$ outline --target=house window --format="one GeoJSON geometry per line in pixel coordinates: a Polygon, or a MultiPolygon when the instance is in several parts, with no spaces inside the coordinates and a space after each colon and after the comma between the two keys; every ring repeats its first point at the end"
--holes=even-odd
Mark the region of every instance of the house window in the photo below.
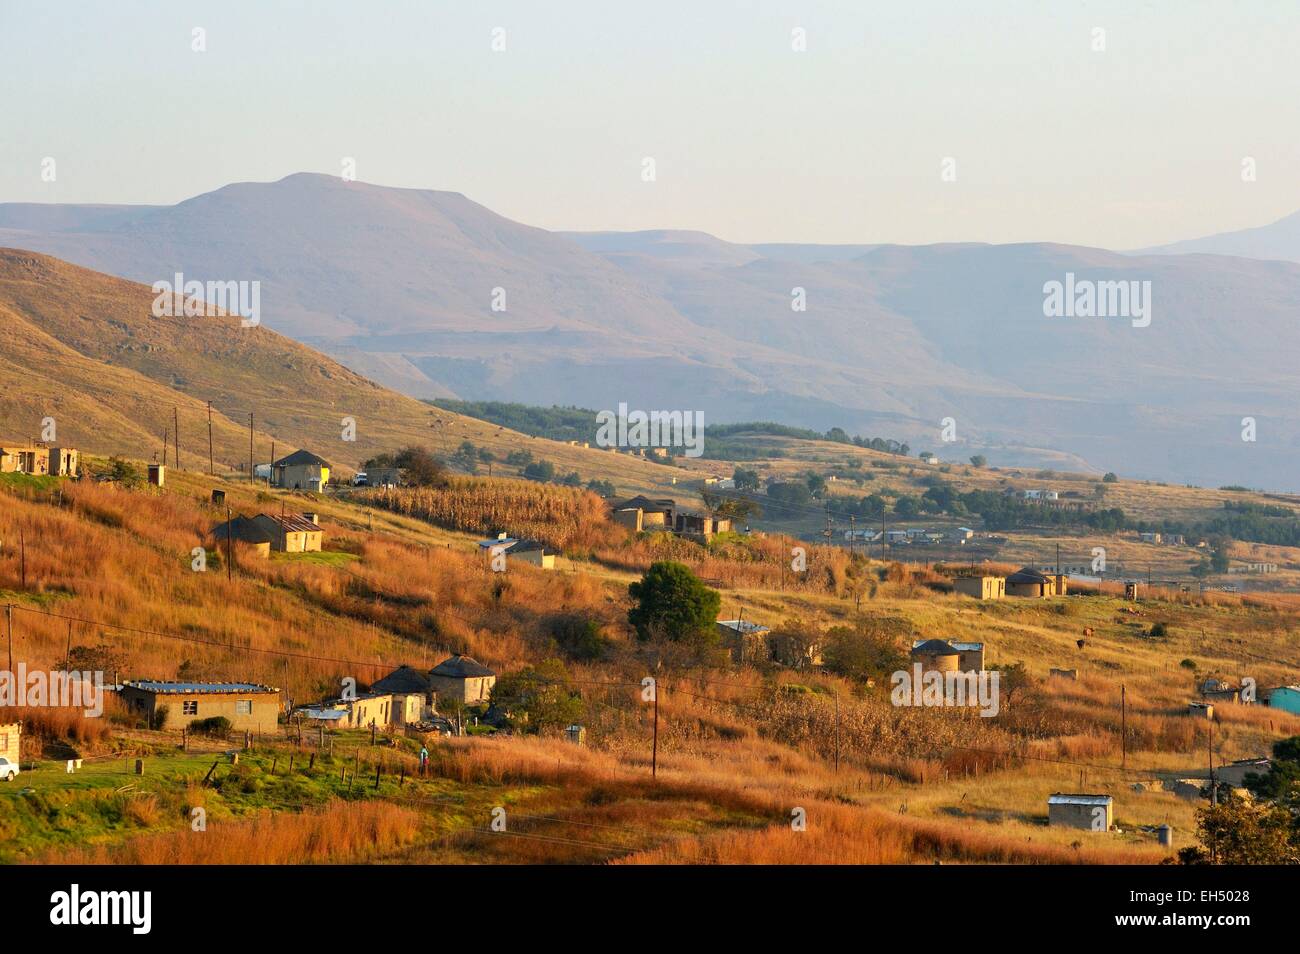
{"type": "Polygon", "coordinates": [[[198,704],[197,700],[187,700],[182,702],[182,715],[189,716],[193,716],[198,714],[198,704]]]}
{"type": "Polygon", "coordinates": [[[9,737],[8,733],[0,734],[0,751],[8,750],[9,746],[9,737]]]}
{"type": "Polygon", "coordinates": [[[237,700],[235,704],[235,713],[238,715],[252,715],[252,700],[237,700]]]}

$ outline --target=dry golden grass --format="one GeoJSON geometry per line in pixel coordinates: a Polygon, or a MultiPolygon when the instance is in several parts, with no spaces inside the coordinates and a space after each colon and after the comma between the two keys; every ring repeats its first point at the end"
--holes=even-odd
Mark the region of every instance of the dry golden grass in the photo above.
{"type": "MultiPolygon", "coordinates": [[[[421,815],[415,810],[381,802],[335,802],[322,809],[298,814],[265,814],[251,821],[213,822],[205,832],[188,830],[137,836],[122,843],[61,851],[52,859],[64,864],[89,865],[302,864],[362,862],[409,844],[420,833],[421,815]]],[[[130,811],[146,817],[157,809],[142,799],[131,799],[130,811]]]]}

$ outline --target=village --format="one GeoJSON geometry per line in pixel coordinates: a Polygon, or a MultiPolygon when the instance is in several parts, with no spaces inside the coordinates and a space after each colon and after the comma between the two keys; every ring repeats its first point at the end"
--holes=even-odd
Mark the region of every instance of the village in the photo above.
{"type": "MultiPolygon", "coordinates": [[[[307,753],[309,764],[334,751],[336,739],[378,750],[404,739],[416,761],[408,770],[411,781],[427,776],[432,750],[451,741],[530,734],[528,692],[501,697],[498,680],[533,679],[533,690],[546,683],[532,666],[501,673],[465,652],[453,652],[432,665],[403,661],[370,680],[345,677],[335,692],[308,699],[227,664],[218,679],[193,678],[136,667],[113,673],[104,691],[117,700],[118,720],[160,738],[172,737],[179,752],[224,752],[231,768],[259,750],[307,753]]],[[[350,507],[358,483],[349,480],[331,493],[331,464],[311,450],[299,449],[250,472],[260,497],[276,505],[254,512],[230,504],[250,482],[247,476],[211,488],[205,508],[225,518],[211,521],[195,559],[215,562],[228,577],[258,561],[330,556],[329,519],[322,519],[323,508],[350,507]]],[[[1215,804],[1220,797],[1250,799],[1246,776],[1267,777],[1272,763],[1266,746],[1234,759],[1209,760],[1202,771],[1150,771],[1123,791],[1091,787],[1040,792],[1041,824],[1100,833],[1120,831],[1115,799],[1146,791],[1162,792],[1195,805],[1215,804]]],[[[973,706],[984,694],[975,687],[989,674],[999,674],[1004,700],[1022,668],[989,661],[1008,658],[996,644],[967,638],[960,628],[936,627],[908,637],[895,675],[916,673],[916,704],[973,706]]],[[[784,624],[767,609],[736,615],[720,610],[712,623],[718,654],[732,672],[788,673],[795,678],[843,671],[831,636],[784,624]]],[[[972,606],[1025,600],[1067,609],[1073,592],[1069,568],[1028,566],[992,573],[986,563],[947,566],[943,589],[972,606]]],[[[735,535],[731,518],[682,508],[674,499],[636,495],[603,500],[606,520],[640,540],[662,534],[683,541],[676,546],[707,547],[735,535]]],[[[1206,676],[1183,701],[1183,719],[1211,727],[1224,719],[1258,721],[1244,714],[1254,706],[1276,712],[1281,720],[1300,717],[1300,685],[1206,676]]],[[[557,573],[566,560],[562,549],[506,522],[484,538],[466,541],[487,579],[520,571],[557,573]]],[[[7,443],[0,452],[0,473],[78,481],[87,477],[75,447],[7,443]]],[[[0,725],[0,780],[23,783],[54,771],[69,778],[90,769],[82,757],[51,761],[23,757],[21,721],[0,725]]],[[[600,742],[602,732],[573,707],[576,720],[547,725],[545,731],[578,750],[600,742]]],[[[937,531],[913,528],[857,533],[850,545],[880,541],[903,547],[936,542],[937,531]]],[[[1133,580],[1119,582],[1124,610],[1140,619],[1146,601],[1169,598],[1157,587],[1133,580]]],[[[1175,847],[1174,828],[1167,822],[1138,824],[1138,834],[1163,851],[1175,847]]],[[[146,465],[143,486],[154,494],[169,492],[172,475],[156,460],[146,465]]],[[[371,470],[377,495],[397,493],[408,480],[401,470],[371,470]]],[[[1081,668],[1062,659],[1045,673],[1046,684],[1066,685],[1081,680],[1081,668]]],[[[154,756],[126,760],[130,773],[145,778],[154,756]]],[[[977,532],[961,526],[942,535],[959,546],[977,532]]],[[[1095,630],[1081,625],[1076,649],[1084,652],[1095,630]]],[[[341,777],[351,791],[358,770],[343,768],[341,777]]],[[[653,732],[657,757],[659,717],[655,706],[653,732]]],[[[408,767],[400,766],[400,785],[407,784],[408,767]]],[[[373,787],[379,789],[384,769],[377,768],[373,787]]],[[[11,642],[15,608],[8,605],[11,642]]],[[[116,479],[101,468],[99,482],[116,479]]],[[[1095,580],[1083,584],[1096,595],[1095,580]]],[[[838,763],[839,727],[834,738],[838,763]]]]}

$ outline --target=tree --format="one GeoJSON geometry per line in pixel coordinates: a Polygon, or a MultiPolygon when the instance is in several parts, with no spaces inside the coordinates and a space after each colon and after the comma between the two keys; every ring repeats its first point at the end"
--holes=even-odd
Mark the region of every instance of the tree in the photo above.
{"type": "Polygon", "coordinates": [[[1184,848],[1178,852],[1179,863],[1186,865],[1259,865],[1300,864],[1300,830],[1292,813],[1284,808],[1272,805],[1254,806],[1239,798],[1229,795],[1217,806],[1198,809],[1197,824],[1201,845],[1184,848]]]}
{"type": "Polygon", "coordinates": [[[893,506],[894,515],[906,519],[914,517],[920,514],[922,508],[919,499],[913,496],[904,495],[896,499],[893,506]]]}
{"type": "Polygon", "coordinates": [[[1116,474],[1112,472],[1108,472],[1102,477],[1103,482],[1108,483],[1114,483],[1118,481],[1118,478],[1116,474]]]}
{"type": "Polygon", "coordinates": [[[403,471],[408,484],[419,487],[441,487],[447,484],[446,470],[429,449],[416,446],[409,446],[399,451],[394,460],[395,465],[403,471]]]}
{"type": "Polygon", "coordinates": [[[799,507],[811,505],[812,500],[812,494],[807,484],[803,482],[769,482],[767,489],[767,496],[772,500],[789,507],[799,507]]]}
{"type": "Polygon", "coordinates": [[[1245,776],[1245,786],[1256,798],[1272,800],[1295,811],[1300,811],[1300,735],[1274,742],[1272,750],[1272,759],[1267,773],[1261,775],[1254,773],[1245,776]]]}
{"type": "Polygon", "coordinates": [[[745,469],[737,466],[732,476],[737,490],[752,491],[759,490],[760,482],[757,471],[745,469]]]}
{"type": "Polygon", "coordinates": [[[848,678],[862,680],[884,676],[907,667],[908,657],[901,649],[895,636],[872,624],[860,623],[857,627],[837,626],[827,632],[823,663],[830,671],[848,678]]]}
{"type": "Polygon", "coordinates": [[[541,481],[549,481],[553,479],[555,475],[555,469],[554,464],[548,461],[535,461],[527,465],[523,471],[523,476],[529,479],[541,481]]]}
{"type": "Polygon", "coordinates": [[[743,497],[731,496],[726,494],[703,491],[701,496],[705,506],[713,516],[730,519],[736,522],[746,521],[751,517],[761,516],[761,507],[757,502],[743,497]]]}
{"type": "Polygon", "coordinates": [[[715,625],[721,603],[719,594],[702,583],[686,565],[670,561],[659,561],[652,564],[641,580],[629,585],[629,594],[637,603],[627,616],[641,640],[661,639],[704,647],[715,645],[719,640],[715,625]]]}
{"type": "Polygon", "coordinates": [[[970,463],[977,468],[984,468],[987,464],[987,458],[983,455],[977,455],[970,456],[970,463]]]}
{"type": "Polygon", "coordinates": [[[492,688],[490,700],[493,707],[509,714],[506,721],[512,728],[535,733],[554,728],[561,728],[581,720],[585,712],[585,703],[572,685],[568,671],[560,660],[552,659],[533,667],[501,676],[492,688]]]}
{"type": "Polygon", "coordinates": [[[143,484],[144,478],[141,471],[135,464],[120,457],[115,456],[110,458],[108,476],[126,488],[135,488],[143,484]]]}

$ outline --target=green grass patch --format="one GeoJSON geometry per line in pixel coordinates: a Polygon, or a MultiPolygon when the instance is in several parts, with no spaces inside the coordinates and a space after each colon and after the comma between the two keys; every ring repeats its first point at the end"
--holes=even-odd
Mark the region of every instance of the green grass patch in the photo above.
{"type": "Polygon", "coordinates": [[[339,551],[315,551],[302,553],[291,553],[273,552],[270,556],[273,561],[337,567],[347,565],[360,559],[358,554],[339,551]]]}

